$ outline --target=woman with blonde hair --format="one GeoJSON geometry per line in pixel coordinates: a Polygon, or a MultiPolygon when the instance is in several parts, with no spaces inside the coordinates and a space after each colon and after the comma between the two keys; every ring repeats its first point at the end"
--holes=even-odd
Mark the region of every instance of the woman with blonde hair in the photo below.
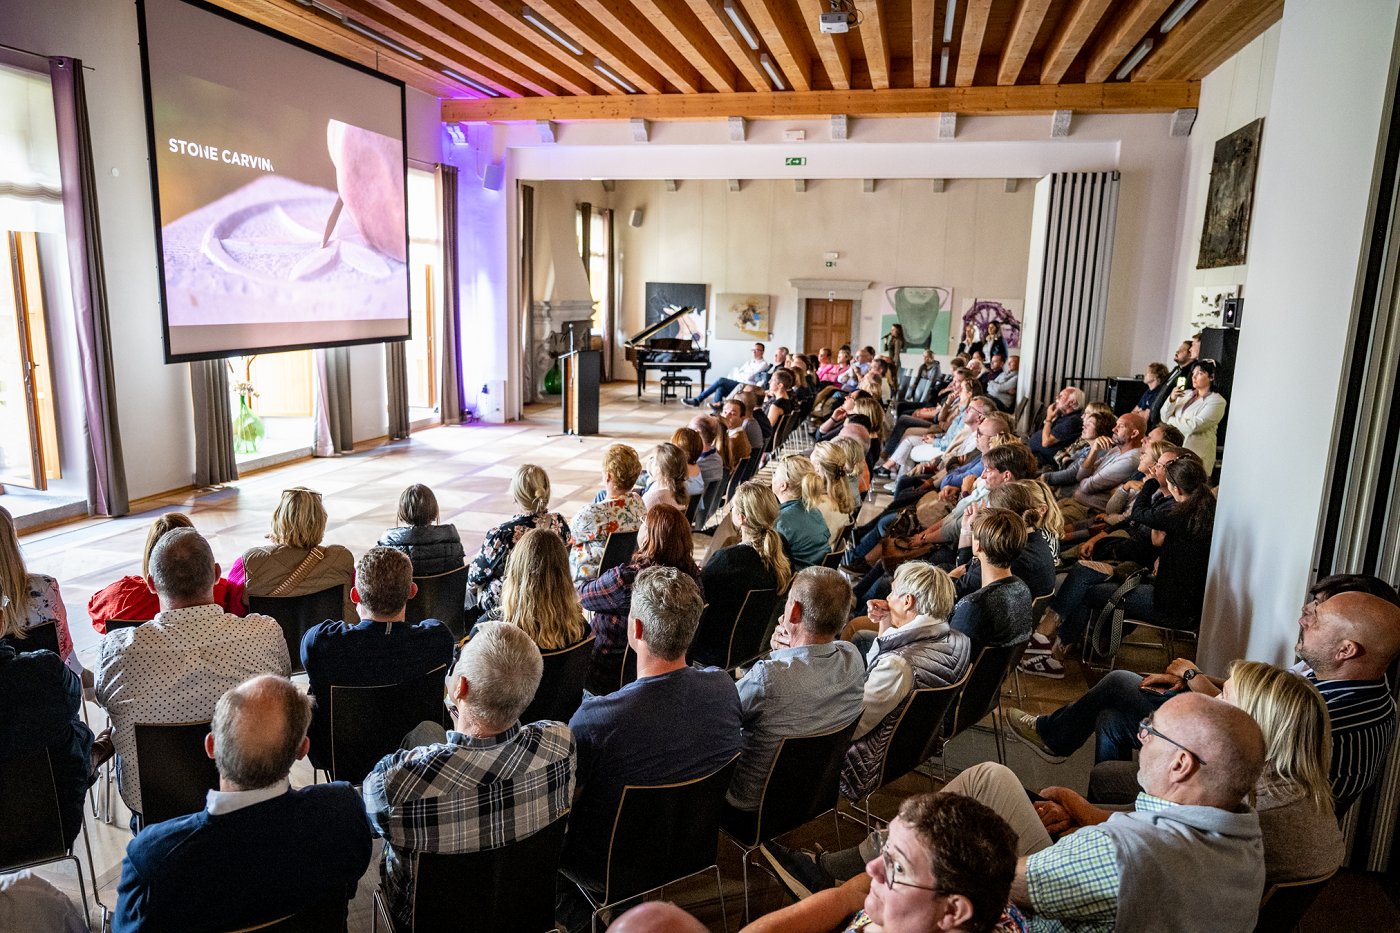
{"type": "Polygon", "coordinates": [[[853,497],[858,503],[861,496],[870,490],[871,476],[866,456],[867,448],[857,438],[839,435],[829,441],[838,447],[845,455],[849,477],[853,480],[853,497]]]}
{"type": "Polygon", "coordinates": [[[478,605],[484,614],[498,607],[506,562],[515,543],[532,527],[547,530],[559,536],[567,547],[574,542],[568,524],[560,513],[549,511],[551,489],[548,477],[544,470],[533,464],[524,464],[516,470],[510,489],[512,497],[521,511],[487,533],[480,550],[469,565],[468,583],[475,591],[478,605]]]}
{"type": "Polygon", "coordinates": [[[771,479],[771,488],[780,503],[780,513],[775,524],[779,535],[788,543],[795,571],[820,563],[830,550],[830,531],[820,508],[820,482],[814,482],[816,469],[808,459],[798,456],[790,456],[778,462],[771,479]]]}
{"type": "Polygon", "coordinates": [[[61,659],[76,675],[83,676],[85,671],[75,652],[66,616],[66,611],[57,580],[50,576],[28,572],[19,544],[13,518],[6,508],[0,507],[0,592],[8,597],[8,604],[3,609],[3,620],[0,624],[0,637],[13,639],[17,651],[27,650],[24,644],[29,630],[49,622],[54,624],[61,659]]]}
{"type": "Polygon", "coordinates": [[[353,621],[359,618],[350,595],[354,573],[354,559],[350,551],[341,545],[322,545],[328,518],[320,493],[305,487],[294,487],[284,491],[272,518],[269,538],[273,544],[250,549],[235,562],[228,575],[230,588],[237,589],[244,607],[252,596],[286,597],[308,595],[336,586],[342,591],[342,621],[353,621]]]}
{"type": "Polygon", "coordinates": [[[669,505],[685,513],[690,497],[686,487],[688,466],[686,454],[677,445],[668,442],[655,446],[647,459],[649,484],[641,496],[648,509],[659,504],[669,505]]]}
{"type": "Polygon", "coordinates": [[[809,482],[814,488],[806,495],[816,500],[830,531],[830,546],[835,549],[841,533],[850,522],[858,504],[852,493],[848,480],[849,470],[846,454],[832,442],[826,441],[815,445],[810,456],[811,463],[815,469],[809,478],[804,479],[804,492],[809,482]]]}
{"type": "MultiPolygon", "coordinates": [[[[139,575],[126,575],[95,593],[89,600],[88,610],[92,625],[97,632],[105,634],[109,620],[150,621],[160,610],[158,598],[145,582],[149,572],[149,559],[154,546],[166,533],[177,528],[194,528],[192,521],[184,513],[170,512],[161,515],[153,521],[148,531],[139,575]]],[[[227,578],[220,578],[214,585],[214,600],[227,612],[239,615],[244,613],[240,598],[232,596],[227,578]]]]}
{"type": "Polygon", "coordinates": [[[523,629],[542,651],[553,651],[577,644],[588,633],[582,608],[570,576],[568,554],[561,538],[552,532],[541,529],[529,529],[521,536],[507,559],[498,612],[501,620],[523,629]]]}
{"type": "Polygon", "coordinates": [[[727,623],[735,619],[749,590],[776,589],[780,594],[787,590],[793,572],[776,525],[780,510],[779,501],[770,488],[760,481],[751,480],[740,485],[735,492],[730,515],[740,534],[740,542],[713,552],[701,568],[700,577],[709,604],[695,640],[698,649],[695,657],[703,663],[723,663],[722,653],[711,652],[706,646],[717,644],[719,633],[706,631],[705,620],[722,620],[727,623]]]}
{"type": "Polygon", "coordinates": [[[573,580],[577,583],[593,578],[596,574],[610,534],[636,532],[646,512],[642,497],[633,490],[642,471],[642,465],[636,451],[626,444],[612,444],[605,450],[603,466],[604,494],[598,500],[580,509],[570,524],[571,542],[569,557],[573,580]]]}

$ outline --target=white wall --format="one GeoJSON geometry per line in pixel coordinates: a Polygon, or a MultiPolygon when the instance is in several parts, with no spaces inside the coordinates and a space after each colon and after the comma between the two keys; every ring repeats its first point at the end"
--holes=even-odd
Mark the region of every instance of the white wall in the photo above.
{"type": "MultiPolygon", "coordinates": [[[[134,499],[190,485],[193,474],[193,437],[188,365],[164,365],[153,212],[135,4],[104,0],[0,0],[0,41],[48,55],[74,56],[88,66],[86,85],[110,309],[120,432],[127,466],[129,495],[134,499]]],[[[357,441],[387,434],[383,347],[377,345],[352,349],[354,429],[357,441]]],[[[438,161],[438,103],[432,97],[409,90],[409,157],[431,162],[438,161]]]]}
{"type": "Polygon", "coordinates": [[[1258,176],[1249,263],[1248,312],[1240,338],[1228,454],[1224,462],[1205,611],[1201,660],[1206,670],[1221,671],[1230,659],[1242,656],[1279,663],[1291,657],[1299,610],[1310,576],[1330,458],[1342,378],[1340,365],[1362,250],[1384,97],[1388,85],[1400,0],[1373,0],[1364,4],[1339,4],[1322,0],[1289,0],[1278,36],[1277,61],[1258,176]]]}

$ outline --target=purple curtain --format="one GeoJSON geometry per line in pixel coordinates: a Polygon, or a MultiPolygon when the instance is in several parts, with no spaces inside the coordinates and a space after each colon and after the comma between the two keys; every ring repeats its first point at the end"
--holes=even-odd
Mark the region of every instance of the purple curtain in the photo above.
{"type": "Polygon", "coordinates": [[[443,294],[440,332],[442,352],[441,362],[440,407],[442,421],[446,424],[460,424],[466,410],[466,395],[462,378],[459,302],[458,171],[455,166],[439,164],[437,170],[438,190],[443,227],[443,294]]]}
{"type": "Polygon", "coordinates": [[[95,515],[124,515],[130,510],[119,429],[109,316],[91,141],[81,60],[55,57],[49,60],[54,98],[67,245],[85,401],[84,421],[87,444],[89,509],[95,515]]]}

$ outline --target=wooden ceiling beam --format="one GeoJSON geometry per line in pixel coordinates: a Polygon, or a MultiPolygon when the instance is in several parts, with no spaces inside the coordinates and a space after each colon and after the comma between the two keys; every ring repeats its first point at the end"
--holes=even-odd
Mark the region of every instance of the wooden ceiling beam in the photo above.
{"type": "Polygon", "coordinates": [[[698,93],[703,91],[699,70],[644,16],[634,6],[618,0],[579,0],[580,6],[607,28],[634,48],[646,49],[659,72],[683,93],[698,93]]]}
{"type": "Polygon", "coordinates": [[[1104,82],[1148,33],[1174,0],[1135,0],[1122,12],[1091,52],[1085,80],[1090,83],[1104,82]]]}
{"type": "Polygon", "coordinates": [[[1273,0],[1266,7],[1260,10],[1254,19],[1244,25],[1229,42],[1218,44],[1207,50],[1207,54],[1196,62],[1190,73],[1203,77],[1213,71],[1280,20],[1283,12],[1283,0],[1273,0]]]}
{"type": "Polygon", "coordinates": [[[566,34],[588,53],[595,54],[604,63],[644,93],[659,94],[665,91],[665,80],[659,70],[650,64],[644,56],[646,50],[633,48],[599,22],[575,0],[531,0],[529,6],[553,26],[566,34]]]}
{"type": "Polygon", "coordinates": [[[998,69],[997,83],[1004,86],[1015,85],[1051,4],[1051,0],[1019,0],[1011,25],[1007,40],[1003,49],[998,69]]]}
{"type": "Polygon", "coordinates": [[[862,18],[858,28],[872,85],[875,90],[890,89],[890,45],[884,8],[884,0],[855,0],[856,8],[862,18]]]}
{"type": "Polygon", "coordinates": [[[720,120],[735,116],[751,119],[774,119],[842,114],[857,116],[924,116],[948,112],[962,114],[1048,114],[1060,109],[1081,113],[1132,113],[1165,112],[1198,106],[1199,82],[1163,82],[993,87],[789,92],[778,95],[770,92],[728,94],[567,97],[443,101],[441,110],[443,122],[506,122],[546,120],[720,120]]]}
{"type": "Polygon", "coordinates": [[[835,90],[849,90],[851,86],[851,61],[845,35],[820,32],[818,15],[829,10],[829,4],[824,0],[804,0],[801,9],[802,19],[807,25],[809,32],[830,84],[835,90]]]}
{"type": "Polygon", "coordinates": [[[525,21],[521,15],[524,4],[521,0],[479,0],[473,3],[460,3],[453,0],[420,0],[423,4],[431,7],[450,20],[489,35],[510,35],[523,44],[522,53],[537,61],[557,63],[555,67],[565,69],[573,74],[576,80],[597,89],[585,93],[604,93],[618,95],[627,93],[601,76],[592,68],[591,63],[568,51],[525,21]]]}
{"type": "Polygon", "coordinates": [[[654,23],[667,24],[666,30],[670,40],[695,66],[712,87],[721,92],[734,92],[739,90],[734,65],[714,41],[694,14],[689,8],[672,0],[629,0],[635,8],[654,23]]]}
{"type": "Polygon", "coordinates": [[[958,52],[955,84],[959,87],[971,87],[974,79],[979,61],[988,19],[993,0],[968,0],[958,52]]]}
{"type": "Polygon", "coordinates": [[[1282,15],[1283,0],[1211,0],[1200,4],[1167,34],[1160,39],[1156,49],[1133,73],[1132,80],[1145,81],[1170,74],[1192,74],[1203,77],[1217,63],[1224,60],[1245,46],[1282,15]]]}
{"type": "Polygon", "coordinates": [[[910,6],[911,20],[911,49],[913,72],[912,82],[914,87],[925,88],[932,86],[936,27],[934,20],[937,5],[935,0],[911,0],[910,6]]]}
{"type": "Polygon", "coordinates": [[[1063,13],[1046,49],[1040,76],[1040,84],[1059,84],[1101,21],[1112,0],[1074,0],[1073,5],[1063,13]]]}
{"type": "Polygon", "coordinates": [[[744,8],[782,72],[786,75],[794,90],[806,91],[811,89],[812,64],[802,28],[793,20],[796,12],[791,5],[783,0],[745,0],[744,8]]]}
{"type": "Polygon", "coordinates": [[[739,73],[754,91],[766,91],[771,89],[771,83],[759,64],[758,56],[735,31],[729,19],[716,0],[683,0],[714,41],[729,58],[739,73]]]}

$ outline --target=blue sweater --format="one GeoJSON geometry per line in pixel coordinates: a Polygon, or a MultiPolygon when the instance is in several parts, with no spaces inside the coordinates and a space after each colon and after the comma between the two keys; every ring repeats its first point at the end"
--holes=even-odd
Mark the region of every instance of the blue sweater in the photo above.
{"type": "Polygon", "coordinates": [[[285,917],[339,895],[349,901],[369,864],[372,850],[371,829],[359,796],[349,784],[338,782],[294,790],[267,801],[217,816],[205,811],[152,825],[135,836],[126,850],[112,923],[114,933],[133,931],[180,931],[184,933],[215,933],[285,917]]]}

